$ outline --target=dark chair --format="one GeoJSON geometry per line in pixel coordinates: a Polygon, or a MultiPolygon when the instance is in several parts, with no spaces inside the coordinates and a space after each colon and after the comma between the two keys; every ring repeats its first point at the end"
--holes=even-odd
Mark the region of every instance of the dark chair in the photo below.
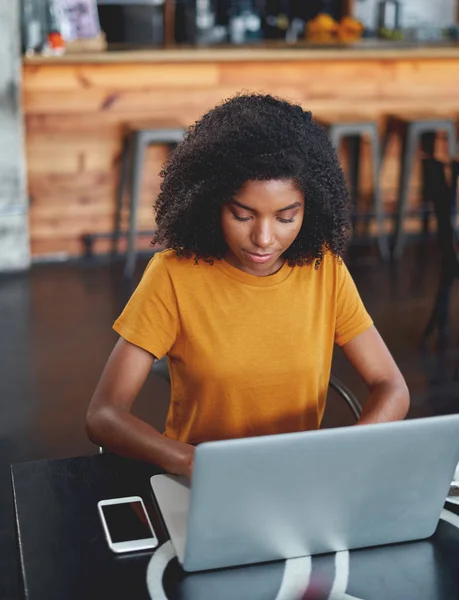
{"type": "Polygon", "coordinates": [[[337,378],[332,374],[330,378],[329,387],[334,390],[345,403],[351,411],[356,421],[359,419],[362,413],[362,407],[360,403],[354,394],[337,378]]]}
{"type": "Polygon", "coordinates": [[[316,120],[327,130],[330,139],[335,149],[339,150],[342,142],[347,141],[349,169],[348,175],[351,199],[353,208],[352,219],[355,233],[357,222],[363,219],[368,229],[369,221],[372,217],[376,217],[377,231],[377,241],[380,255],[383,260],[389,259],[389,247],[385,229],[385,213],[382,199],[379,179],[381,156],[381,151],[378,125],[377,121],[369,118],[364,118],[360,115],[355,116],[349,115],[323,116],[319,115],[316,120]],[[362,212],[359,206],[359,190],[361,147],[363,138],[368,138],[371,144],[372,171],[373,181],[373,210],[362,212]]]}
{"type": "Polygon", "coordinates": [[[162,145],[167,146],[171,149],[177,145],[183,138],[186,129],[179,127],[166,128],[150,124],[129,124],[123,142],[119,187],[118,185],[117,203],[113,239],[113,253],[117,254],[121,228],[122,212],[124,195],[129,181],[129,217],[127,251],[124,273],[125,277],[129,279],[133,278],[136,261],[137,220],[145,155],[147,148],[153,145],[162,145]]]}

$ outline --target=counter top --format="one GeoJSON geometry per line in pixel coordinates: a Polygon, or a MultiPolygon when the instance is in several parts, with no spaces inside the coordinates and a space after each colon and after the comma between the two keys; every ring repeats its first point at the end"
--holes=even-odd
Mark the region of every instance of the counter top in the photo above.
{"type": "Polygon", "coordinates": [[[438,59],[459,59],[459,43],[445,43],[430,45],[365,40],[356,44],[336,46],[324,46],[300,44],[294,45],[283,45],[205,48],[191,47],[160,48],[152,49],[110,49],[104,52],[69,53],[59,57],[38,55],[24,58],[24,64],[29,65],[58,64],[89,64],[132,63],[189,63],[210,62],[299,61],[386,60],[409,59],[421,60],[438,59]]]}

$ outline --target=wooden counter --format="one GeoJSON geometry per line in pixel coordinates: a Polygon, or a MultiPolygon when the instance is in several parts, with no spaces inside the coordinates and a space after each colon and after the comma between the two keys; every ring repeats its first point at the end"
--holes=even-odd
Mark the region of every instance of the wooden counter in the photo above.
{"type": "Polygon", "coordinates": [[[136,50],[113,50],[105,52],[89,52],[82,54],[68,54],[61,57],[32,56],[25,59],[25,64],[66,64],[161,63],[218,62],[288,61],[330,61],[399,59],[402,53],[404,59],[412,58],[429,60],[455,58],[459,58],[459,43],[440,43],[427,46],[406,42],[364,40],[357,43],[325,47],[321,45],[302,43],[290,45],[284,43],[247,47],[189,48],[185,47],[136,50]]]}
{"type": "MultiPolygon", "coordinates": [[[[459,112],[459,46],[386,48],[366,46],[332,49],[291,48],[164,50],[118,52],[50,58],[27,58],[24,63],[23,95],[26,125],[29,186],[31,199],[30,224],[32,251],[35,256],[60,253],[77,254],[83,251],[82,237],[86,233],[108,231],[112,229],[122,132],[125,124],[131,120],[153,120],[164,124],[177,123],[187,126],[220,101],[242,90],[269,92],[298,102],[318,115],[356,113],[383,121],[386,115],[395,111],[427,111],[452,114],[459,112]]],[[[159,186],[158,172],[165,155],[163,148],[152,148],[148,154],[140,215],[141,227],[152,228],[151,206],[159,186]]],[[[397,170],[394,143],[382,174],[385,201],[390,210],[395,197],[397,170]]],[[[368,160],[364,160],[362,188],[365,197],[371,193],[368,160]]],[[[102,252],[108,250],[106,242],[99,242],[95,249],[102,252]]],[[[413,203],[418,195],[415,181],[412,189],[413,203]]]]}

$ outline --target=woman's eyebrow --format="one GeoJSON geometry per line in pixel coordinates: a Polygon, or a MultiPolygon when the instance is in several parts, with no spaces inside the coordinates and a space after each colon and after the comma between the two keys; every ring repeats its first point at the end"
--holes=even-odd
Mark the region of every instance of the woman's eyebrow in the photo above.
{"type": "Polygon", "coordinates": [[[232,198],[231,203],[245,210],[256,213],[256,211],[255,209],[245,205],[241,203],[234,199],[233,200],[232,198]]]}
{"type": "MultiPolygon", "coordinates": [[[[242,209],[255,213],[256,211],[255,209],[243,204],[238,201],[232,198],[231,203],[234,204],[242,209]]],[[[295,202],[295,203],[280,209],[276,212],[280,213],[288,211],[297,208],[301,206],[301,202],[295,202]]]]}
{"type": "Polygon", "coordinates": [[[278,210],[277,212],[284,212],[297,208],[301,206],[301,204],[300,202],[296,202],[288,206],[278,210]]]}

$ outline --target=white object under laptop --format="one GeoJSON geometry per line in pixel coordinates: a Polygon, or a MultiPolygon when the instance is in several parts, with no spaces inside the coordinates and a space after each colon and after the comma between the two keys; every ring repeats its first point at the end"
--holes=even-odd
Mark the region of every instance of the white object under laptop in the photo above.
{"type": "Polygon", "coordinates": [[[152,476],[151,484],[180,563],[187,572],[199,571],[427,538],[434,534],[459,457],[459,415],[454,415],[372,425],[205,443],[197,447],[191,491],[183,478],[166,475],[152,476]]]}

